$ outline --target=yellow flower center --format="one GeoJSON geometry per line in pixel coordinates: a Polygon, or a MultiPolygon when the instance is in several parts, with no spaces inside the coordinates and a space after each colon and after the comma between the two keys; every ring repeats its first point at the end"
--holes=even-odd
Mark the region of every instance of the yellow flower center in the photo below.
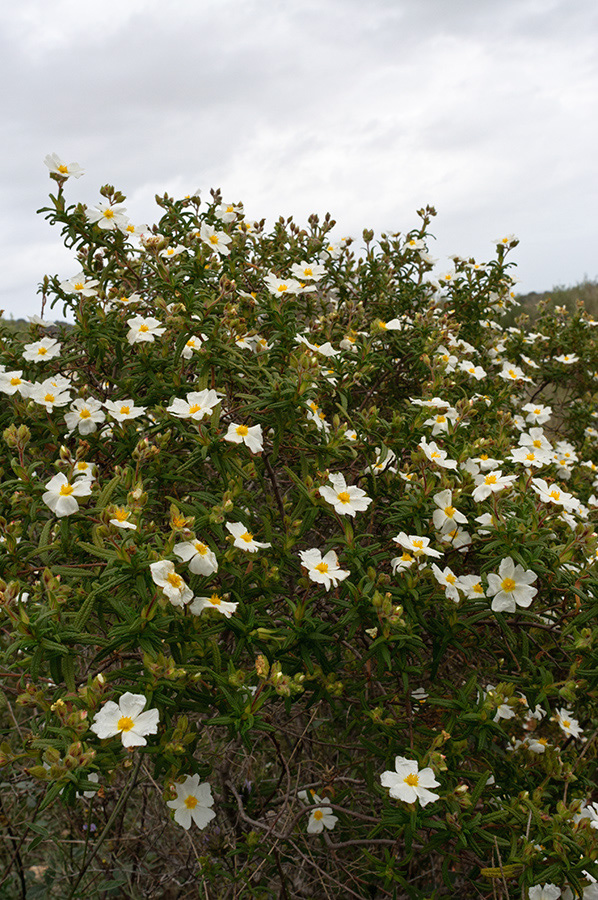
{"type": "Polygon", "coordinates": [[[197,798],[192,795],[188,795],[185,799],[184,803],[187,809],[193,809],[197,806],[198,802],[197,798]]]}
{"type": "Polygon", "coordinates": [[[126,226],[126,230],[131,233],[134,233],[135,229],[135,226],[131,223],[126,226]]]}
{"type": "Polygon", "coordinates": [[[168,583],[174,587],[174,588],[179,589],[182,583],[182,578],[177,573],[172,572],[167,575],[167,579],[168,583]]]}
{"type": "Polygon", "coordinates": [[[408,785],[413,787],[418,786],[419,780],[417,773],[409,773],[404,779],[404,783],[408,784],[408,785]]]}
{"type": "Polygon", "coordinates": [[[280,284],[279,286],[278,284],[277,291],[280,292],[285,292],[288,290],[288,286],[285,284],[280,284]]]}
{"type": "Polygon", "coordinates": [[[337,496],[338,500],[342,503],[345,504],[350,502],[350,494],[346,491],[341,491],[337,496]]]}
{"type": "Polygon", "coordinates": [[[423,548],[424,544],[422,539],[416,539],[412,541],[414,547],[415,547],[421,550],[423,548]]]}
{"type": "Polygon", "coordinates": [[[118,508],[115,512],[114,516],[119,522],[123,522],[127,520],[129,516],[129,512],[122,508],[118,508]]]}
{"type": "Polygon", "coordinates": [[[83,408],[80,412],[79,414],[81,419],[86,419],[91,417],[91,413],[87,408],[83,408]]]}
{"type": "Polygon", "coordinates": [[[556,501],[560,500],[561,493],[558,489],[553,489],[549,494],[550,498],[556,501]]]}
{"type": "Polygon", "coordinates": [[[436,451],[432,451],[431,456],[431,458],[436,458],[440,457],[440,452],[436,451]]]}
{"type": "Polygon", "coordinates": [[[253,541],[253,536],[250,532],[246,532],[240,535],[240,539],[246,542],[247,543],[249,543],[253,541]]]}
{"type": "Polygon", "coordinates": [[[209,239],[212,244],[217,245],[219,241],[218,235],[214,234],[212,235],[211,235],[209,239]]]}
{"type": "Polygon", "coordinates": [[[149,331],[149,327],[145,324],[142,324],[139,329],[140,334],[141,333],[145,333],[149,331]]]}
{"type": "Polygon", "coordinates": [[[37,354],[42,356],[46,354],[47,352],[47,348],[45,347],[39,347],[37,350],[37,354]]]}
{"type": "Polygon", "coordinates": [[[478,583],[474,585],[473,584],[472,590],[477,593],[482,594],[483,594],[483,588],[481,584],[482,583],[478,583]]]}
{"type": "Polygon", "coordinates": [[[533,444],[533,446],[537,448],[541,448],[542,444],[541,440],[537,439],[536,439],[532,442],[533,444]]]}
{"type": "Polygon", "coordinates": [[[208,551],[208,548],[203,542],[197,541],[194,544],[197,553],[201,555],[206,555],[208,551]]]}
{"type": "Polygon", "coordinates": [[[248,433],[248,427],[244,425],[240,425],[236,427],[236,432],[239,436],[243,437],[247,435],[248,433]]]}
{"type": "Polygon", "coordinates": [[[322,810],[321,809],[317,809],[313,811],[313,818],[318,821],[322,819],[324,814],[322,810]]]}
{"type": "Polygon", "coordinates": [[[51,393],[49,393],[44,396],[44,401],[46,402],[53,403],[55,399],[55,395],[51,393]]]}
{"type": "Polygon", "coordinates": [[[130,731],[134,727],[134,723],[132,718],[128,716],[121,716],[117,722],[117,726],[118,730],[126,732],[130,731]]]}
{"type": "Polygon", "coordinates": [[[68,484],[63,484],[65,485],[62,485],[59,492],[61,496],[68,496],[72,494],[74,489],[72,485],[68,484]]]}
{"type": "Polygon", "coordinates": [[[313,272],[312,268],[308,267],[303,269],[304,276],[313,276],[313,272]]]}
{"type": "Polygon", "coordinates": [[[509,369],[508,372],[509,376],[514,379],[517,377],[515,372],[513,369],[509,369]]]}
{"type": "Polygon", "coordinates": [[[534,452],[532,451],[525,456],[526,460],[532,461],[536,459],[536,456],[534,452]]]}
{"type": "Polygon", "coordinates": [[[456,580],[456,576],[453,574],[449,574],[445,576],[446,580],[449,584],[454,585],[454,584],[456,580]]]}
{"type": "Polygon", "coordinates": [[[506,592],[511,592],[516,588],[516,583],[513,579],[506,577],[501,583],[501,589],[506,592]]]}
{"type": "Polygon", "coordinates": [[[219,606],[222,602],[220,596],[216,594],[212,594],[209,599],[209,602],[215,606],[219,606]]]}
{"type": "Polygon", "coordinates": [[[129,415],[130,413],[130,407],[127,405],[123,406],[121,406],[120,410],[120,414],[123,415],[129,415]]]}
{"type": "Polygon", "coordinates": [[[17,386],[22,383],[21,379],[18,377],[15,377],[11,378],[10,383],[13,386],[17,386]]]}
{"type": "Polygon", "coordinates": [[[322,561],[322,562],[318,563],[314,568],[322,574],[324,574],[328,572],[328,564],[322,561]]]}
{"type": "Polygon", "coordinates": [[[446,422],[446,417],[443,415],[438,415],[436,418],[436,422],[439,424],[444,424],[442,423],[446,422]]]}
{"type": "Polygon", "coordinates": [[[102,214],[106,219],[110,219],[114,218],[114,211],[111,209],[105,209],[102,214]]]}
{"type": "Polygon", "coordinates": [[[76,291],[80,291],[84,289],[85,285],[84,282],[78,282],[74,284],[74,287],[76,291]]]}
{"type": "Polygon", "coordinates": [[[455,512],[455,508],[452,506],[447,506],[444,510],[445,515],[449,518],[453,517],[455,512]]]}
{"type": "Polygon", "coordinates": [[[495,475],[491,474],[486,476],[485,480],[485,484],[489,485],[490,484],[495,484],[497,480],[495,475]]]}
{"type": "Polygon", "coordinates": [[[58,171],[62,174],[68,174],[68,166],[64,164],[60,164],[57,168],[58,168],[58,171]]]}
{"type": "Polygon", "coordinates": [[[197,412],[201,409],[201,405],[199,404],[192,404],[189,408],[189,414],[193,414],[197,412]]]}

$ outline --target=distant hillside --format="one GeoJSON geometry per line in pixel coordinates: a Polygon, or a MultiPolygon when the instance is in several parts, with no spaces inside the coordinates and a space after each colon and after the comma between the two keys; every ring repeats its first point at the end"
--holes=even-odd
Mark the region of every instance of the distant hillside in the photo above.
{"type": "Polygon", "coordinates": [[[574,310],[578,301],[582,301],[586,309],[593,317],[598,319],[598,280],[590,280],[586,279],[574,286],[558,286],[549,291],[541,292],[531,292],[517,297],[521,304],[520,308],[515,311],[515,317],[525,312],[533,321],[539,302],[548,301],[548,309],[553,309],[557,306],[564,306],[570,311],[574,310]]]}

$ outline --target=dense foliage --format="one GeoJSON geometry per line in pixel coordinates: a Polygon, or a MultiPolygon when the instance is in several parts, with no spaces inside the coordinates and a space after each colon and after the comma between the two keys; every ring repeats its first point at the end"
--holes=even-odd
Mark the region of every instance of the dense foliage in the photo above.
{"type": "Polygon", "coordinates": [[[449,270],[437,275],[427,247],[433,208],[419,210],[419,225],[405,234],[363,235],[364,248],[356,255],[352,240],[331,241],[332,219],[312,216],[306,229],[281,218],[270,232],[213,192],[211,199],[156,197],[163,216],[153,228],[131,226],[119,191],[105,185],[96,209],[66,204],[64,183],[81,172],[47,157],[57,189],[44,213],[76,254],[81,272],[66,281],[46,277],[40,288],[44,308],[74,317],[74,328],[32,319],[28,336],[2,329],[0,485],[3,822],[6,896],[276,898],[596,897],[598,806],[593,804],[598,726],[596,534],[597,436],[594,407],[598,369],[595,322],[583,309],[542,311],[530,331],[524,317],[507,329],[500,320],[515,304],[509,252],[518,241],[507,235],[488,264],[457,257],[449,270]]]}

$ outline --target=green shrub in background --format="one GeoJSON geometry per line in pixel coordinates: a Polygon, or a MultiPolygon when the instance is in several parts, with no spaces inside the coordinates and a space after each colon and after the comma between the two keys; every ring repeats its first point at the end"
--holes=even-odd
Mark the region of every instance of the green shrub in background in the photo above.
{"type": "Polygon", "coordinates": [[[405,234],[363,235],[364,249],[356,256],[349,239],[331,243],[332,219],[312,216],[306,229],[281,218],[270,233],[213,192],[211,199],[156,197],[163,216],[153,228],[130,225],[121,193],[106,185],[95,210],[65,202],[69,166],[47,157],[56,191],[44,213],[76,254],[80,271],[67,281],[44,278],[42,310],[70,311],[75,326],[49,328],[35,317],[28,336],[2,330],[0,487],[3,723],[2,763],[3,896],[273,898],[596,897],[598,805],[594,804],[598,718],[596,535],[598,436],[594,408],[598,362],[595,322],[582,308],[541,313],[533,326],[502,327],[501,318],[515,302],[508,253],[518,243],[512,235],[496,242],[496,257],[486,265],[456,256],[450,270],[435,276],[427,243],[433,208],[419,210],[420,226],[405,234]]]}

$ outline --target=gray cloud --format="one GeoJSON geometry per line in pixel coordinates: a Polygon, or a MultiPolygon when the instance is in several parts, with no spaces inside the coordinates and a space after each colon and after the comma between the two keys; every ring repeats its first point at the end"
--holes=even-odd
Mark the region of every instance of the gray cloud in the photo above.
{"type": "Polygon", "coordinates": [[[362,226],[405,231],[415,222],[414,210],[429,201],[439,208],[437,251],[489,256],[493,237],[514,230],[523,240],[516,253],[527,290],[595,275],[595,179],[598,8],[592,0],[420,0],[370,0],[367,7],[359,0],[176,0],[167,6],[154,0],[106,0],[87,6],[70,0],[22,0],[18,8],[0,12],[0,74],[12,86],[5,101],[4,125],[10,163],[1,176],[4,218],[2,234],[8,258],[0,301],[6,309],[36,311],[35,286],[46,268],[70,275],[73,264],[60,249],[58,235],[34,217],[34,209],[44,203],[48,185],[43,156],[54,151],[85,166],[86,177],[68,186],[68,197],[94,204],[101,183],[114,183],[128,195],[129,212],[135,221],[153,221],[155,192],[185,193],[220,185],[228,196],[243,200],[254,217],[332,211],[341,233],[360,233],[362,226]]]}

